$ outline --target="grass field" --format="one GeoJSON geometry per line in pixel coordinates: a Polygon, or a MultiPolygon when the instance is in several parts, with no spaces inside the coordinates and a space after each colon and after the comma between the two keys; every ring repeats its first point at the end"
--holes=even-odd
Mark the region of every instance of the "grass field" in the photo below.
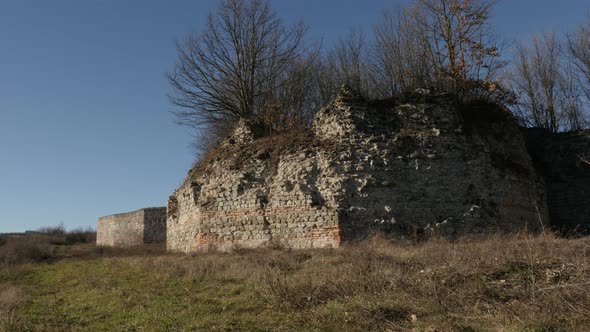
{"type": "Polygon", "coordinates": [[[156,247],[116,250],[96,247],[91,244],[63,244],[40,236],[3,240],[0,244],[0,331],[244,331],[590,331],[590,238],[565,239],[548,234],[534,236],[518,235],[465,239],[453,242],[437,239],[419,243],[394,242],[378,237],[337,249],[292,251],[274,248],[194,255],[169,254],[156,247]]]}

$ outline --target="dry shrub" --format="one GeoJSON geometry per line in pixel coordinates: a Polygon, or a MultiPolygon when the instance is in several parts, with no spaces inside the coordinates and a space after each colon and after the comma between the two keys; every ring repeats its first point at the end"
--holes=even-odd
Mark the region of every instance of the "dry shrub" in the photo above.
{"type": "Polygon", "coordinates": [[[67,232],[63,223],[56,226],[49,226],[40,228],[34,235],[43,235],[50,240],[49,243],[56,245],[71,245],[79,243],[96,243],[96,232],[92,227],[84,228],[78,228],[67,232]]]}
{"type": "Polygon", "coordinates": [[[306,259],[287,268],[282,264],[268,265],[260,279],[262,293],[271,299],[275,304],[288,308],[305,308],[327,303],[332,300],[351,298],[357,296],[365,294],[382,294],[396,287],[396,283],[405,269],[414,267],[413,263],[408,263],[397,257],[386,254],[385,247],[391,248],[391,243],[382,238],[351,244],[339,249],[307,252],[306,259]]]}
{"type": "Polygon", "coordinates": [[[80,243],[96,243],[96,232],[93,228],[82,229],[84,228],[79,228],[66,232],[64,241],[66,245],[70,245],[80,243]]]}
{"type": "Polygon", "coordinates": [[[14,286],[9,286],[3,285],[4,289],[0,291],[0,331],[21,331],[26,330],[24,321],[16,311],[17,308],[24,302],[25,296],[24,292],[21,288],[14,286]]]}
{"type": "Polygon", "coordinates": [[[31,329],[27,324],[27,323],[16,311],[12,310],[8,311],[0,310],[0,331],[13,332],[30,331],[31,329]]]}
{"type": "Polygon", "coordinates": [[[3,246],[0,247],[0,265],[13,266],[18,264],[39,262],[46,261],[53,257],[54,253],[51,243],[51,239],[52,238],[40,235],[27,235],[29,236],[12,237],[8,238],[3,246]]]}
{"type": "Polygon", "coordinates": [[[14,286],[9,286],[3,285],[4,289],[0,291],[0,310],[12,310],[19,306],[24,300],[24,292],[21,288],[14,286]]]}
{"type": "MultiPolygon", "coordinates": [[[[146,257],[167,255],[165,244],[144,244],[140,245],[125,247],[119,247],[97,246],[92,245],[90,246],[78,246],[78,250],[70,252],[73,257],[82,258],[119,257],[126,257],[135,256],[146,257]]],[[[71,247],[75,248],[76,246],[71,247]]]]}
{"type": "Polygon", "coordinates": [[[63,235],[67,232],[63,223],[58,224],[60,225],[52,226],[48,226],[42,227],[37,230],[38,233],[40,233],[48,235],[63,235]]]}

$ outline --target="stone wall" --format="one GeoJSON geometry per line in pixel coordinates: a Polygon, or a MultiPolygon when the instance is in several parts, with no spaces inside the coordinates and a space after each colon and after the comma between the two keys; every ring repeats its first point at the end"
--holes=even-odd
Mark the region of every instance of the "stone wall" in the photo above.
{"type": "Polygon", "coordinates": [[[572,230],[577,228],[581,231],[590,231],[590,166],[582,161],[580,157],[590,159],[590,130],[556,134],[540,129],[527,129],[523,131],[527,139],[527,145],[537,170],[544,178],[548,195],[548,203],[551,221],[554,226],[566,230],[572,230]]]}
{"type": "Polygon", "coordinates": [[[418,236],[437,233],[453,236],[463,233],[493,230],[508,231],[525,228],[535,229],[548,220],[543,185],[535,173],[521,134],[512,120],[500,110],[476,104],[462,110],[447,96],[417,95],[411,100],[367,101],[344,90],[337,99],[317,114],[310,133],[285,135],[257,139],[246,123],[241,123],[233,136],[225,141],[190,172],[186,180],[169,199],[167,210],[167,246],[170,250],[188,252],[212,250],[227,250],[233,247],[255,247],[274,243],[293,248],[306,248],[339,246],[342,242],[364,237],[375,229],[403,236],[418,236]],[[490,118],[479,118],[483,114],[490,118]]]}
{"type": "Polygon", "coordinates": [[[166,239],[166,207],[159,208],[147,208],[131,212],[111,215],[99,218],[97,228],[97,245],[102,246],[110,246],[119,247],[140,245],[150,243],[165,243],[166,239]]]}

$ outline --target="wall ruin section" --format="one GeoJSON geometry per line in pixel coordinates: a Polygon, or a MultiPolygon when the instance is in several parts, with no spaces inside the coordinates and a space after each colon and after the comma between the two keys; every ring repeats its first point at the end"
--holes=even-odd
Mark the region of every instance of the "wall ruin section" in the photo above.
{"type": "Polygon", "coordinates": [[[158,208],[146,208],[131,212],[111,215],[99,218],[97,228],[97,245],[102,246],[121,247],[134,246],[146,244],[166,243],[166,207],[160,207],[158,208]]]}
{"type": "Polygon", "coordinates": [[[311,132],[261,138],[243,121],[235,132],[190,172],[186,180],[169,199],[167,210],[167,249],[174,251],[189,252],[215,250],[227,250],[237,247],[256,247],[273,243],[292,248],[334,247],[364,237],[370,232],[376,230],[404,236],[417,236],[437,233],[453,236],[468,232],[501,231],[540,228],[548,219],[543,183],[536,174],[519,130],[510,117],[497,108],[490,111],[490,105],[471,104],[464,110],[446,96],[417,95],[410,100],[366,101],[345,89],[337,99],[316,115],[311,132]],[[479,119],[480,114],[492,114],[489,118],[479,119]]]}
{"type": "Polygon", "coordinates": [[[527,139],[527,145],[538,173],[544,178],[550,217],[553,226],[566,231],[574,230],[584,232],[590,231],[590,166],[580,158],[590,159],[590,130],[586,130],[554,134],[542,129],[525,129],[524,132],[527,139]]]}

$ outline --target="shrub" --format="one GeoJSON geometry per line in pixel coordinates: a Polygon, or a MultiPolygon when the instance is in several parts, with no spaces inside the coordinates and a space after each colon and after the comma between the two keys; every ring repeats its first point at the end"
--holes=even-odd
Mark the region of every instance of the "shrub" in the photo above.
{"type": "Polygon", "coordinates": [[[11,266],[18,264],[39,262],[49,260],[53,255],[53,251],[51,246],[47,237],[39,236],[21,236],[19,237],[12,237],[7,239],[5,244],[0,249],[0,265],[11,266]]]}
{"type": "Polygon", "coordinates": [[[48,226],[42,227],[37,230],[37,232],[42,233],[48,235],[64,235],[66,232],[65,226],[64,226],[63,222],[55,226],[48,226]]]}
{"type": "Polygon", "coordinates": [[[65,235],[65,244],[70,245],[78,243],[96,243],[96,232],[91,228],[83,229],[79,228],[69,231],[65,235]]]}

